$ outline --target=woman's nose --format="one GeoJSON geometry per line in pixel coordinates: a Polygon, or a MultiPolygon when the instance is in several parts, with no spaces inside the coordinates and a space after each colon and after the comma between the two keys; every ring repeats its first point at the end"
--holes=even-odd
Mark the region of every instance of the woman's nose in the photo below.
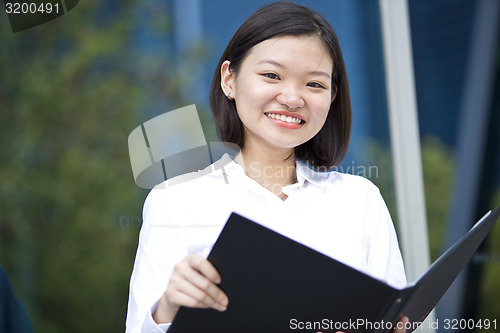
{"type": "Polygon", "coordinates": [[[301,95],[300,90],[295,87],[287,86],[289,87],[284,87],[284,88],[277,97],[276,99],[280,104],[284,105],[288,108],[291,109],[295,109],[304,107],[305,103],[304,100],[301,95]]]}

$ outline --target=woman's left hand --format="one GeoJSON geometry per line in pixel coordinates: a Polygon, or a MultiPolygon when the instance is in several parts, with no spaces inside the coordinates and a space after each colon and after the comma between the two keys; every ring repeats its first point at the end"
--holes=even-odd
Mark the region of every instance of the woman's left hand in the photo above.
{"type": "Polygon", "coordinates": [[[409,321],[409,318],[405,316],[404,316],[400,318],[400,319],[396,325],[396,326],[392,331],[392,333],[405,333],[406,331],[406,327],[405,329],[406,323],[410,322],[409,321]],[[398,328],[398,327],[402,327],[403,328],[398,328]]]}

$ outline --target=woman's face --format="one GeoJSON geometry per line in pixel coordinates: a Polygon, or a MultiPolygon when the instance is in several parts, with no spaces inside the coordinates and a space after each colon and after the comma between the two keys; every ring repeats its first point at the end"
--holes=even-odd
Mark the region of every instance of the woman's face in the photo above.
{"type": "Polygon", "coordinates": [[[222,89],[235,100],[237,112],[244,126],[245,134],[244,146],[255,145],[264,145],[271,148],[287,151],[309,140],[318,133],[324,124],[333,98],[331,79],[333,68],[333,62],[328,52],[319,38],[314,36],[285,36],[270,39],[257,44],[244,59],[237,73],[228,70],[229,62],[225,62],[222,67],[222,89]]]}

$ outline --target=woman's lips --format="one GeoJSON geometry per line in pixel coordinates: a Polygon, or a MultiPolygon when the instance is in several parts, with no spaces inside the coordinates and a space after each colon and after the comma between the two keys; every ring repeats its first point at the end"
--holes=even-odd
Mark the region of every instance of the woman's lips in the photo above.
{"type": "Polygon", "coordinates": [[[302,127],[305,121],[302,117],[296,114],[288,112],[280,111],[272,111],[264,113],[270,120],[277,125],[282,127],[292,129],[296,129],[302,127]]]}
{"type": "Polygon", "coordinates": [[[266,116],[273,119],[284,121],[291,123],[301,124],[305,123],[305,118],[297,113],[280,110],[276,110],[274,111],[265,112],[266,116]]]}

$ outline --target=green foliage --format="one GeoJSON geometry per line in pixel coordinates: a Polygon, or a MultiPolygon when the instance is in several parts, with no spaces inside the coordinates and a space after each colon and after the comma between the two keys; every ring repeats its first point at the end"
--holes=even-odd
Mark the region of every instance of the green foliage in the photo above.
{"type": "MultiPolygon", "coordinates": [[[[432,262],[443,252],[444,241],[453,191],[455,172],[455,161],[451,150],[436,138],[424,138],[422,145],[422,157],[428,226],[429,242],[432,262]]],[[[500,331],[500,301],[498,297],[500,293],[500,228],[495,226],[488,237],[488,253],[484,268],[484,273],[480,291],[477,314],[478,319],[487,319],[492,320],[497,319],[497,329],[490,328],[488,332],[495,332],[500,331]]],[[[494,207],[500,205],[500,190],[489,206],[494,207]]]]}
{"type": "MultiPolygon", "coordinates": [[[[500,332],[500,282],[500,225],[494,226],[487,239],[488,245],[488,257],[484,267],[484,273],[481,288],[481,301],[479,305],[479,310],[481,314],[481,319],[488,319],[492,320],[497,319],[497,330],[491,330],[491,332],[500,332]]],[[[500,206],[500,189],[492,202],[491,207],[495,207],[500,206]]]]}
{"type": "Polygon", "coordinates": [[[426,137],[422,143],[422,162],[425,192],[425,198],[427,217],[429,242],[431,258],[431,263],[443,253],[443,245],[446,229],[446,225],[448,218],[448,214],[451,203],[454,182],[455,166],[454,157],[450,149],[435,137],[426,137]]]}
{"type": "Polygon", "coordinates": [[[77,7],[65,15],[51,22],[13,35],[5,20],[0,27],[0,262],[9,274],[18,295],[27,308],[37,332],[119,332],[124,330],[129,280],[137,245],[138,227],[122,228],[119,222],[120,216],[139,216],[146,191],[139,189],[133,181],[127,146],[128,134],[145,119],[140,119],[140,109],[147,107],[149,103],[171,101],[177,106],[188,105],[180,96],[176,82],[178,74],[171,71],[173,61],[167,49],[144,56],[137,50],[137,26],[154,31],[160,36],[168,36],[168,11],[157,2],[153,6],[133,1],[90,2],[81,0],[77,7]],[[137,23],[141,14],[145,18],[142,26],[137,23]]]}

